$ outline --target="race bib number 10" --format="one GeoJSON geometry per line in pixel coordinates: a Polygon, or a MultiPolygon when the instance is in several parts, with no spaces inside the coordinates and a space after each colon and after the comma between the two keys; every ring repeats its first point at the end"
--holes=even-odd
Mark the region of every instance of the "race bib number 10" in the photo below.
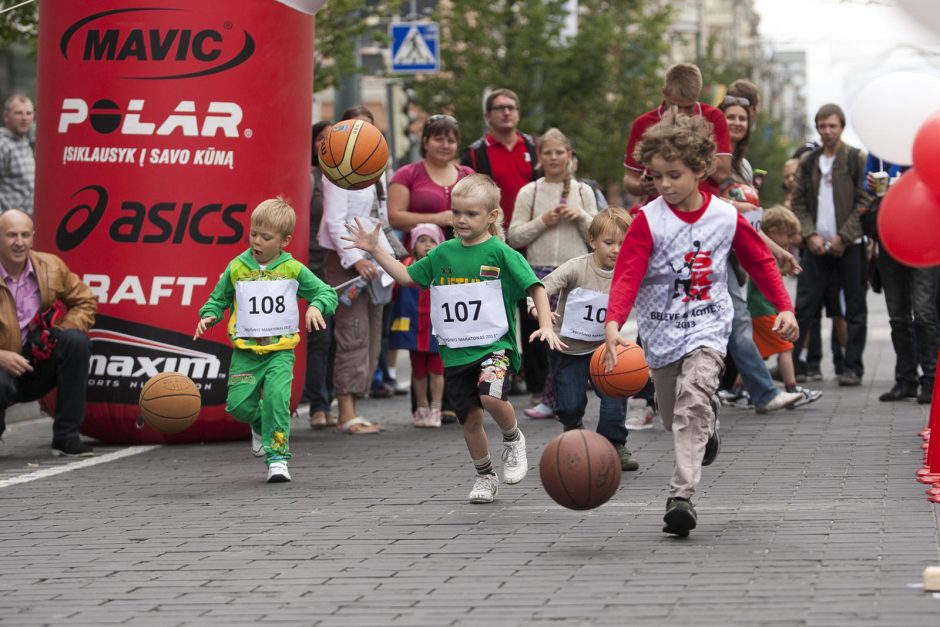
{"type": "Polygon", "coordinates": [[[284,279],[269,281],[245,281],[236,283],[236,333],[238,337],[267,337],[292,334],[298,332],[299,314],[297,302],[297,281],[292,279],[284,279]]]}
{"type": "Polygon", "coordinates": [[[504,305],[500,279],[473,283],[431,287],[431,315],[432,329],[439,342],[450,348],[457,348],[492,344],[508,332],[509,328],[504,305]]]}
{"type": "Polygon", "coordinates": [[[603,341],[605,336],[604,328],[609,294],[594,291],[579,287],[572,290],[566,300],[562,324],[560,331],[561,336],[573,339],[588,341],[603,341]]]}

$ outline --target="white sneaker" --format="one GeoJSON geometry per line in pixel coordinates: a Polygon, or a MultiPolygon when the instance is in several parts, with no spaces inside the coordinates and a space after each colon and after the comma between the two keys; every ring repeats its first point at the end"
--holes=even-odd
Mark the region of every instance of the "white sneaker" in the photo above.
{"type": "Polygon", "coordinates": [[[283,482],[287,482],[291,481],[291,477],[288,468],[287,462],[281,461],[275,461],[268,466],[267,481],[272,483],[283,482]]]}
{"type": "Polygon", "coordinates": [[[787,407],[791,409],[811,403],[817,400],[822,396],[823,392],[819,390],[815,390],[800,386],[796,386],[794,392],[802,395],[803,397],[787,407]]]}
{"type": "Polygon", "coordinates": [[[644,399],[637,399],[629,401],[629,413],[624,426],[629,430],[643,430],[652,428],[654,425],[654,411],[652,406],[644,399]]]}
{"type": "Polygon", "coordinates": [[[526,475],[528,471],[527,456],[525,446],[526,440],[520,429],[518,440],[511,442],[503,441],[503,451],[501,457],[503,462],[504,480],[507,484],[514,484],[520,482],[526,475]]]}
{"type": "Polygon", "coordinates": [[[441,410],[437,409],[431,409],[429,414],[425,421],[425,426],[431,428],[440,428],[442,425],[442,415],[441,410]]]}
{"type": "Polygon", "coordinates": [[[256,434],[252,428],[251,454],[257,457],[261,457],[265,455],[263,446],[263,442],[261,434],[256,434]]]}
{"type": "Polygon", "coordinates": [[[491,474],[481,475],[477,475],[474,485],[468,497],[469,503],[489,503],[493,502],[498,492],[499,478],[495,472],[491,474]]]}
{"type": "Polygon", "coordinates": [[[756,413],[761,414],[766,414],[792,405],[804,398],[803,394],[796,392],[780,392],[770,401],[766,404],[756,408],[756,413]]]}
{"type": "Polygon", "coordinates": [[[418,407],[413,414],[413,426],[419,428],[429,427],[427,421],[431,412],[430,408],[426,407],[418,407]]]}
{"type": "Polygon", "coordinates": [[[554,415],[552,408],[545,404],[540,402],[537,405],[524,409],[524,414],[529,417],[535,419],[545,419],[553,417],[554,415]]]}

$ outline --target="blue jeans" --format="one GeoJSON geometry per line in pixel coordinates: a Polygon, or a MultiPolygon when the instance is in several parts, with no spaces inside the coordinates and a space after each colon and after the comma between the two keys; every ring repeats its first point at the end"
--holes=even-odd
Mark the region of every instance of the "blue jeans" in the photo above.
{"type": "MultiPolygon", "coordinates": [[[[592,352],[585,355],[571,355],[549,350],[549,362],[555,377],[555,394],[553,410],[565,427],[572,428],[582,421],[587,404],[587,384],[589,377],[589,369],[592,352]]],[[[627,399],[616,399],[602,394],[595,389],[595,392],[600,399],[600,412],[597,432],[616,445],[626,443],[628,432],[625,425],[627,406],[627,399]]]]}
{"type": "Polygon", "coordinates": [[[751,319],[743,289],[739,284],[729,261],[727,271],[728,291],[733,303],[734,315],[731,334],[728,344],[728,350],[755,407],[760,407],[767,404],[780,392],[775,386],[768,370],[754,342],[751,319]]]}

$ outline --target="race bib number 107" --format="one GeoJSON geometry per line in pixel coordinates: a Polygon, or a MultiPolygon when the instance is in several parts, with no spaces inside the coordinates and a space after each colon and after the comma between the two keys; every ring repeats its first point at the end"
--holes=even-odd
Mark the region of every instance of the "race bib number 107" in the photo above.
{"type": "Polygon", "coordinates": [[[455,348],[486,345],[494,343],[507,333],[509,328],[504,305],[500,280],[492,280],[472,283],[431,287],[431,319],[433,332],[440,343],[450,348],[455,348]]]}

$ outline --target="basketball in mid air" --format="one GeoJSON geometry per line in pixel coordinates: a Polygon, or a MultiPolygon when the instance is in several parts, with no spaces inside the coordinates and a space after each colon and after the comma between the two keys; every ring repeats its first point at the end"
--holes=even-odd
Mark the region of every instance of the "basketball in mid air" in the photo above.
{"type": "Polygon", "coordinates": [[[387,167],[389,151],[385,138],[381,131],[373,125],[363,120],[343,120],[333,125],[321,146],[318,157],[321,170],[328,179],[341,188],[353,190],[365,188],[375,183],[382,175],[387,167]]]}

